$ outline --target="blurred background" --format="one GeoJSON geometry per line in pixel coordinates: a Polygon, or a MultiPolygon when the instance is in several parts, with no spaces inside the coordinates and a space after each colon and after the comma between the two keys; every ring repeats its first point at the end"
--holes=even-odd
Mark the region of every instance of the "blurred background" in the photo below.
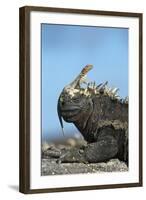
{"type": "Polygon", "coordinates": [[[91,27],[83,26],[61,25],[41,24],[41,44],[42,64],[41,62],[42,95],[41,99],[42,105],[41,104],[42,112],[42,139],[49,142],[60,140],[64,140],[66,138],[74,137],[77,138],[81,136],[76,127],[72,124],[64,122],[65,138],[62,133],[57,113],[57,104],[58,98],[63,88],[72,81],[79,73],[83,67],[87,64],[91,64],[95,67],[90,71],[88,75],[89,80],[96,81],[96,85],[97,84],[108,81],[110,87],[119,87],[119,94],[122,98],[128,96],[128,29],[124,28],[91,27]]]}

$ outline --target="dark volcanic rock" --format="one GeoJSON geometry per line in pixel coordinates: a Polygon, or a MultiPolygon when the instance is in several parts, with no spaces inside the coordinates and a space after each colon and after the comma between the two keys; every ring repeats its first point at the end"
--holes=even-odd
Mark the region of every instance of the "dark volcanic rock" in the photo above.
{"type": "Polygon", "coordinates": [[[93,173],[110,172],[121,172],[128,171],[127,165],[123,162],[122,162],[117,159],[113,159],[106,163],[87,164],[81,163],[56,163],[56,161],[55,160],[47,159],[42,159],[42,175],[51,175],[71,174],[88,173],[93,173]]]}
{"type": "MultiPolygon", "coordinates": [[[[79,163],[74,162],[60,163],[57,162],[60,157],[65,153],[69,151],[72,151],[75,147],[64,145],[59,145],[51,144],[53,145],[49,145],[44,149],[42,151],[42,167],[41,174],[44,175],[53,175],[70,174],[93,173],[112,172],[121,172],[128,171],[128,169],[127,165],[123,162],[117,159],[112,159],[107,162],[95,163],[87,163],[77,162],[79,163]]],[[[81,148],[81,146],[77,147],[76,145],[76,148],[81,148]]]]}

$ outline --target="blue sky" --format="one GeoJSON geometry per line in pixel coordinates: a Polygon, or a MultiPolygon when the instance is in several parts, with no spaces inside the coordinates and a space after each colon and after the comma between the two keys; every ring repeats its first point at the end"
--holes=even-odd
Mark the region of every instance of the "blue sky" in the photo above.
{"type": "MultiPolygon", "coordinates": [[[[107,80],[109,82],[109,86],[117,87],[120,89],[119,93],[121,97],[128,96],[128,29],[122,28],[115,28],[93,27],[64,25],[60,25],[42,24],[41,29],[42,41],[42,49],[41,47],[42,55],[42,123],[42,134],[43,138],[47,137],[50,141],[54,138],[62,137],[62,133],[57,114],[57,102],[59,95],[64,87],[66,85],[72,81],[86,64],[93,64],[94,68],[89,72],[88,77],[91,81],[95,80],[97,84],[98,84],[107,80]]],[[[74,125],[64,122],[65,131],[66,137],[78,132],[74,125]]]]}

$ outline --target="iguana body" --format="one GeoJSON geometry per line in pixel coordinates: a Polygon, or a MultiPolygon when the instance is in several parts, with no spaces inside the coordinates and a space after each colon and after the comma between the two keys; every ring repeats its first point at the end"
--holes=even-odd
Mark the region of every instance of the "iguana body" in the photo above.
{"type": "Polygon", "coordinates": [[[106,161],[112,158],[118,158],[123,161],[128,162],[128,103],[127,99],[124,100],[119,98],[117,95],[117,89],[110,89],[107,85],[107,83],[96,86],[95,83],[88,83],[86,87],[82,87],[82,83],[84,82],[84,78],[89,70],[92,69],[92,65],[87,65],[81,72],[73,82],[65,87],[62,92],[59,98],[58,103],[58,113],[61,124],[63,128],[62,118],[67,122],[74,124],[83,136],[88,143],[86,147],[80,151],[75,149],[73,153],[69,152],[64,156],[63,156],[61,161],[65,162],[69,159],[73,158],[73,160],[79,162],[79,161],[93,163],[99,162],[106,161]]]}

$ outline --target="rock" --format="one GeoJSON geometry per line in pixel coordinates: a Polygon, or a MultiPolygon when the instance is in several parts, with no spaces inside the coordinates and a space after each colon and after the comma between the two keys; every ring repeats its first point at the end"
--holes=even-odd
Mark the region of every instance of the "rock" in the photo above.
{"type": "Polygon", "coordinates": [[[47,147],[46,149],[44,148],[42,152],[42,164],[41,175],[53,175],[70,174],[89,173],[93,173],[112,172],[123,172],[128,171],[128,169],[127,165],[123,162],[117,159],[112,159],[107,162],[95,163],[74,162],[68,160],[68,162],[64,163],[62,163],[58,162],[58,158],[61,158],[66,152],[70,152],[73,151],[78,148],[79,151],[83,151],[81,145],[79,148],[78,144],[76,147],[72,146],[64,145],[58,145],[52,144],[45,147],[47,147]]]}
{"type": "Polygon", "coordinates": [[[53,175],[70,174],[88,173],[93,173],[110,172],[121,172],[128,171],[128,169],[127,165],[123,162],[122,162],[117,159],[113,159],[106,163],[96,163],[92,164],[76,163],[59,163],[61,164],[56,163],[56,160],[46,159],[42,159],[42,175],[53,175]]]}

